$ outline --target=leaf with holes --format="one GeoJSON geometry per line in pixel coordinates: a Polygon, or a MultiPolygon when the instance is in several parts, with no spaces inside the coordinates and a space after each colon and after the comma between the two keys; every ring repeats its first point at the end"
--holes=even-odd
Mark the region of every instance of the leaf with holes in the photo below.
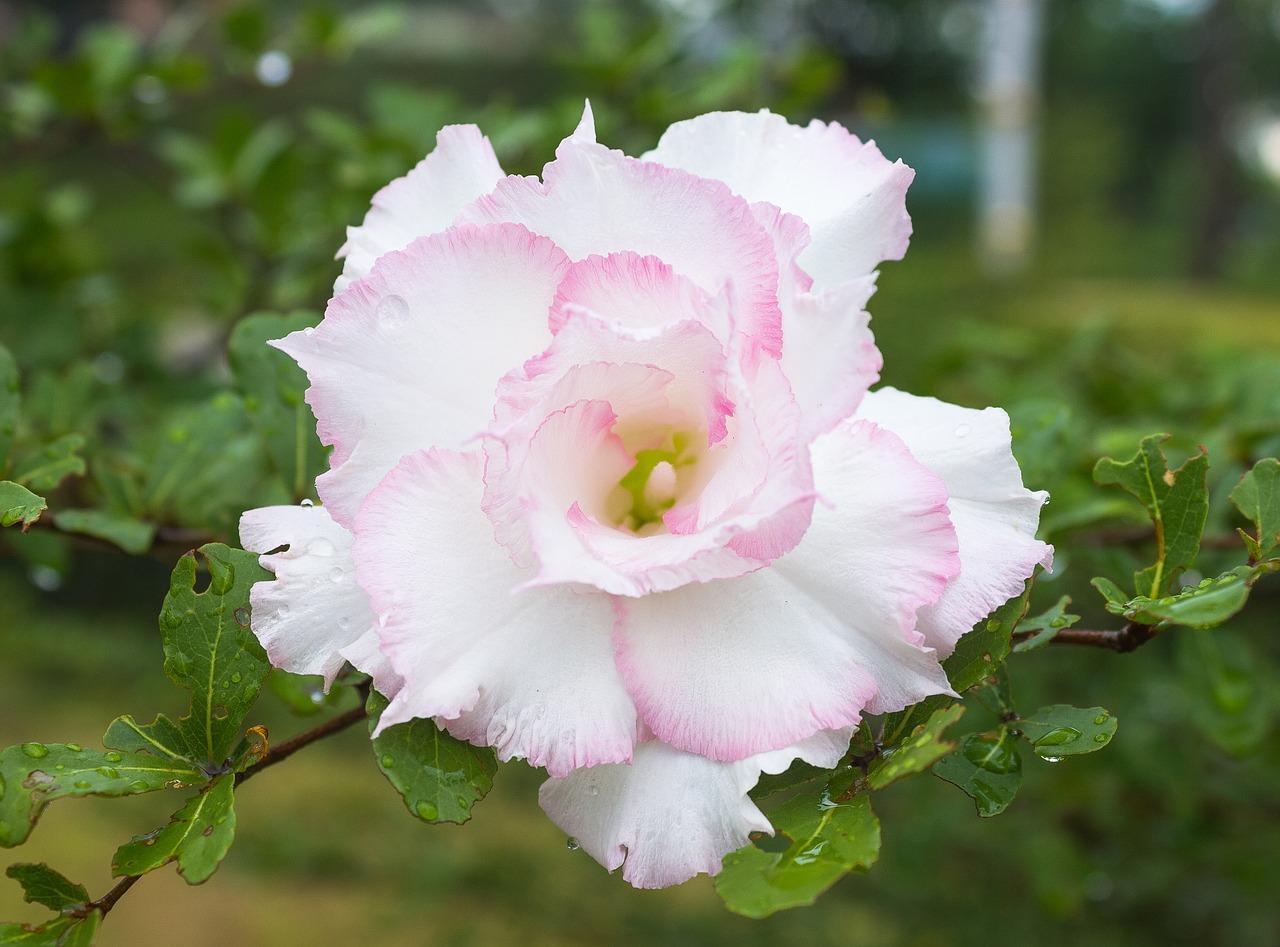
{"type": "Polygon", "coordinates": [[[1091,753],[1106,746],[1117,731],[1118,721],[1111,713],[1102,707],[1080,708],[1068,705],[1049,705],[1041,708],[1029,716],[1018,720],[1012,725],[1031,743],[1034,750],[1041,758],[1052,761],[1062,757],[1091,753]]]}
{"type": "Polygon", "coordinates": [[[854,774],[845,774],[822,790],[797,794],[768,813],[778,837],[767,849],[753,843],[726,856],[714,883],[717,892],[733,912],[760,919],[780,910],[810,904],[841,877],[855,870],[868,868],[877,860],[880,847],[880,827],[867,792],[850,795],[854,774]]]}
{"type": "Polygon", "coordinates": [[[9,924],[0,923],[0,945],[21,945],[25,947],[91,947],[102,919],[101,911],[93,910],[82,916],[70,914],[57,917],[41,925],[9,924]]]}
{"type": "Polygon", "coordinates": [[[29,742],[0,750],[0,847],[13,847],[25,841],[46,805],[59,798],[90,796],[121,796],[203,784],[208,780],[203,770],[188,763],[160,759],[148,754],[86,749],[76,744],[49,744],[29,742]]]}
{"type": "Polygon", "coordinates": [[[209,784],[205,790],[191,798],[182,809],[173,815],[169,824],[147,835],[136,837],[118,849],[112,861],[112,876],[140,875],[162,867],[172,861],[177,861],[179,874],[190,884],[200,884],[212,875],[231,847],[235,832],[234,793],[235,776],[226,774],[209,784]]]}
{"type": "Polygon", "coordinates": [[[202,591],[196,591],[197,553],[187,553],[175,566],[160,615],[166,674],[179,687],[192,693],[190,712],[175,722],[162,713],[151,724],[139,724],[130,716],[121,717],[110,726],[105,742],[120,749],[146,750],[171,759],[192,762],[212,772],[221,769],[242,739],[242,721],[257,697],[269,670],[265,655],[249,628],[249,590],[254,583],[268,577],[254,554],[219,544],[202,546],[197,552],[209,573],[209,585],[202,591]]]}
{"type": "Polygon", "coordinates": [[[1156,563],[1136,573],[1134,579],[1136,592],[1154,598],[1165,594],[1174,587],[1178,575],[1195,561],[1208,513],[1207,469],[1209,460],[1203,449],[1174,471],[1169,468],[1161,445],[1168,439],[1168,435],[1153,435],[1142,439],[1138,452],[1124,463],[1110,458],[1099,459],[1094,469],[1094,479],[1098,484],[1119,486],[1134,496],[1143,504],[1155,528],[1156,563]]]}
{"type": "MultiPolygon", "coordinates": [[[[410,812],[424,821],[462,823],[470,818],[472,807],[491,790],[497,763],[492,749],[479,747],[454,738],[427,719],[417,719],[388,728],[371,741],[379,768],[403,798],[410,812]]],[[[368,699],[370,733],[374,731],[388,701],[373,690],[368,699]]]]}
{"type": "Polygon", "coordinates": [[[956,786],[973,799],[979,816],[985,818],[994,816],[1004,811],[1014,799],[1022,781],[1022,765],[1016,737],[1006,728],[1001,728],[998,732],[969,734],[962,739],[955,751],[937,762],[933,768],[934,775],[956,786]]]}

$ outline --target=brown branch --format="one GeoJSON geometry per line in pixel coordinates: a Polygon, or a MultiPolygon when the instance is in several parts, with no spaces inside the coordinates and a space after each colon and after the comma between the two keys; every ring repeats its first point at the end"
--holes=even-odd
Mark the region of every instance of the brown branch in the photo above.
{"type": "MultiPolygon", "coordinates": [[[[1149,526],[1114,526],[1080,531],[1063,530],[1071,535],[1071,542],[1096,547],[1137,545],[1155,540],[1154,530],[1149,526]]],[[[1236,533],[1205,535],[1201,537],[1200,546],[1207,549],[1228,550],[1240,548],[1242,543],[1236,533]]]]}
{"type": "MultiPolygon", "coordinates": [[[[1051,639],[1049,643],[1095,647],[1125,653],[1135,650],[1156,636],[1155,627],[1129,622],[1124,628],[1116,630],[1101,630],[1066,628],[1061,630],[1051,639]]],[[[1038,632],[1014,632],[1014,641],[1021,641],[1038,632]]]]}
{"type": "Polygon", "coordinates": [[[120,899],[141,877],[140,875],[131,875],[123,878],[103,896],[88,904],[82,909],[85,915],[96,909],[105,917],[120,899]]]}

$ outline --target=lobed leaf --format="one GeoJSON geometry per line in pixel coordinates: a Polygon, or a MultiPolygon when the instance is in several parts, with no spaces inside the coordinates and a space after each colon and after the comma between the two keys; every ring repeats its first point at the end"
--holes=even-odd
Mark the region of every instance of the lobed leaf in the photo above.
{"type": "Polygon", "coordinates": [[[48,508],[44,498],[32,492],[20,484],[9,481],[0,481],[0,526],[6,527],[19,524],[25,532],[41,515],[48,508]]]}
{"type": "Polygon", "coordinates": [[[22,924],[0,924],[0,945],[21,945],[25,947],[91,947],[102,919],[101,911],[94,909],[83,916],[75,915],[63,915],[37,926],[22,924]]]}
{"type": "Polygon", "coordinates": [[[112,864],[112,876],[140,875],[162,867],[177,860],[179,874],[191,885],[201,884],[212,875],[231,847],[235,831],[234,795],[235,777],[231,774],[225,774],[212,782],[173,815],[169,824],[153,832],[134,838],[116,851],[112,864]]]}
{"type": "Polygon", "coordinates": [[[30,742],[0,750],[0,847],[13,847],[25,841],[46,805],[53,800],[65,797],[98,796],[121,796],[204,784],[208,777],[201,768],[179,761],[159,759],[149,754],[86,749],[76,744],[47,744],[30,742]]]}
{"type": "MultiPolygon", "coordinates": [[[[481,747],[456,739],[427,719],[416,719],[390,727],[371,741],[379,769],[401,795],[408,810],[422,821],[464,823],[470,818],[472,807],[489,792],[498,765],[492,749],[481,747]]],[[[368,701],[369,727],[371,734],[388,702],[381,694],[371,690],[368,701]]]]}
{"type": "Polygon", "coordinates": [[[1262,560],[1280,552],[1280,459],[1266,458],[1257,462],[1252,469],[1245,474],[1230,495],[1230,499],[1244,517],[1254,525],[1255,531],[1253,535],[1242,532],[1242,537],[1247,545],[1252,562],[1262,560]]]}
{"type": "Polygon", "coordinates": [[[1123,463],[1110,458],[1099,459],[1094,469],[1094,478],[1100,485],[1118,485],[1137,498],[1144,506],[1155,527],[1156,563],[1134,574],[1135,590],[1154,598],[1164,594],[1173,587],[1178,575],[1195,561],[1208,513],[1207,456],[1203,448],[1176,470],[1170,470],[1162,446],[1168,435],[1150,435],[1142,440],[1136,455],[1123,463]]]}
{"type": "Polygon", "coordinates": [[[976,733],[965,736],[955,751],[938,761],[933,768],[934,775],[956,786],[973,799],[979,817],[987,818],[1003,812],[1011,803],[1022,783],[1022,764],[1016,736],[1005,727],[993,733],[976,733]]]}
{"type": "Polygon", "coordinates": [[[1110,742],[1118,727],[1118,720],[1102,707],[1080,708],[1068,705],[1050,705],[1041,708],[1031,715],[1016,722],[1015,727],[1028,739],[1037,755],[1046,760],[1055,761],[1065,756],[1079,755],[1099,750],[1110,742]]]}
{"type": "Polygon", "coordinates": [[[1018,631],[1031,633],[1013,645],[1012,652],[1021,653],[1038,649],[1049,643],[1061,630],[1075,625],[1080,619],[1080,615],[1070,614],[1066,610],[1071,603],[1071,596],[1062,596],[1053,606],[1038,615],[1025,618],[1019,623],[1018,631]]]}
{"type": "Polygon", "coordinates": [[[37,903],[45,906],[56,912],[82,907],[91,900],[85,887],[70,880],[45,864],[18,863],[10,866],[6,872],[7,876],[17,881],[24,891],[24,900],[29,903],[37,903]]]}
{"type": "Polygon", "coordinates": [[[1218,626],[1240,611],[1246,604],[1253,582],[1260,573],[1255,567],[1241,566],[1215,578],[1206,578],[1196,585],[1187,587],[1177,594],[1154,599],[1140,596],[1123,603],[1107,602],[1107,610],[1132,621],[1147,625],[1179,625],[1200,630],[1218,626]]]}
{"type": "Polygon", "coordinates": [[[898,780],[925,770],[954,749],[955,744],[943,739],[943,733],[963,715],[965,708],[961,703],[954,703],[934,711],[924,723],[916,727],[906,739],[896,746],[886,748],[869,766],[867,772],[867,782],[871,789],[881,789],[898,780]]]}
{"type": "Polygon", "coordinates": [[[963,692],[986,678],[1005,660],[1010,652],[1012,635],[1027,612],[1033,579],[1027,581],[1021,594],[1007,602],[985,619],[977,623],[972,630],[960,639],[954,652],[943,664],[953,688],[958,692],[963,692]]]}
{"type": "Polygon", "coordinates": [[[753,918],[761,918],[785,909],[809,904],[850,871],[869,868],[878,858],[880,847],[880,827],[867,792],[851,794],[852,774],[848,774],[819,791],[798,794],[770,812],[770,819],[782,841],[790,842],[782,851],[768,851],[752,843],[726,856],[713,885],[731,911],[753,918]]]}

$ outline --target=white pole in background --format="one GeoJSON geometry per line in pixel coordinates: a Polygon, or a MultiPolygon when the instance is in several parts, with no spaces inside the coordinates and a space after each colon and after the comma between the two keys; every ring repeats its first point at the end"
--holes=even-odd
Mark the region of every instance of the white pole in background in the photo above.
{"type": "Polygon", "coordinates": [[[1038,89],[1044,0],[986,0],[978,92],[981,117],[981,143],[978,228],[983,262],[992,273],[1007,274],[1023,269],[1031,256],[1035,225],[1038,89]]]}

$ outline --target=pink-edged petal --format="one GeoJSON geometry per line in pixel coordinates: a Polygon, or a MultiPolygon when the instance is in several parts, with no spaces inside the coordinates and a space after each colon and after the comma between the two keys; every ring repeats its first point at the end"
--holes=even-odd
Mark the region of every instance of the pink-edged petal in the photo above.
{"type": "Polygon", "coordinates": [[[680,749],[726,762],[792,744],[820,730],[854,725],[862,714],[892,711],[950,688],[934,652],[920,645],[913,628],[917,610],[936,601],[958,569],[955,534],[947,514],[947,497],[940,480],[918,463],[894,434],[862,422],[842,425],[814,445],[814,476],[820,499],[813,510],[812,523],[797,547],[767,568],[739,578],[693,586],[629,601],[614,631],[618,665],[643,721],[659,739],[680,749]]]}
{"type": "Polygon", "coordinates": [[[653,256],[644,256],[631,252],[618,252],[604,255],[591,255],[571,265],[553,300],[549,322],[552,333],[558,333],[568,320],[571,308],[588,311],[638,337],[682,321],[704,322],[720,339],[726,338],[729,328],[723,307],[717,306],[710,295],[690,280],[676,273],[669,264],[653,256]]]}
{"type": "Polygon", "coordinates": [[[870,317],[863,309],[875,286],[874,277],[864,277],[818,293],[800,293],[784,304],[784,346],[781,363],[784,371],[791,383],[803,417],[804,436],[809,439],[830,430],[840,421],[853,415],[867,390],[878,380],[883,361],[869,326],[870,317]]]}
{"type": "Polygon", "coordinates": [[[750,201],[767,201],[803,219],[809,226],[811,241],[798,260],[818,288],[832,287],[846,280],[868,275],[880,261],[901,259],[909,241],[911,225],[904,198],[915,172],[900,162],[889,163],[872,141],[863,142],[837,123],[812,122],[806,127],[791,125],[783,117],[764,111],[759,113],[713,112],[670,125],[655,148],[642,159],[725,182],[731,190],[750,201]]]}
{"type": "Polygon", "coordinates": [[[419,717],[435,717],[460,737],[495,747],[501,759],[523,758],[558,775],[577,767],[629,760],[638,731],[634,709],[612,664],[608,630],[612,615],[611,602],[603,593],[561,587],[515,591],[528,577],[496,542],[481,508],[481,462],[478,455],[432,450],[406,456],[373,492],[358,515],[354,552],[358,575],[377,615],[382,649],[405,684],[381,718],[381,727],[419,717]]]}
{"type": "MultiPolygon", "coordinates": [[[[274,574],[275,580],[255,583],[250,592],[251,626],[274,666],[292,673],[324,676],[327,690],[349,656],[342,653],[371,630],[374,620],[365,595],[356,581],[351,551],[352,535],[332,519],[325,507],[279,506],[249,510],[241,516],[239,530],[242,547],[258,554],[261,566],[274,574]]],[[[352,663],[366,672],[381,670],[376,654],[360,652],[352,663]]]]}
{"type": "Polygon", "coordinates": [[[781,773],[798,758],[820,767],[834,767],[848,745],[850,732],[819,734],[801,744],[734,763],[717,762],[652,741],[638,746],[630,765],[609,765],[577,770],[565,777],[549,779],[539,790],[539,803],[555,823],[610,872],[622,867],[624,880],[638,888],[659,888],[681,883],[701,873],[716,875],[726,854],[746,845],[752,832],[774,833],[771,825],[748,795],[763,773],[781,773]]]}
{"type": "Polygon", "coordinates": [[[556,160],[545,166],[543,179],[511,176],[463,211],[458,219],[477,223],[515,221],[553,239],[573,260],[623,251],[659,258],[707,292],[718,293],[728,281],[743,300],[737,323],[747,351],[777,355],[781,347],[781,316],[777,301],[778,267],[771,238],[756,219],[746,201],[734,196],[723,184],[652,163],[638,161],[578,136],[565,139],[557,149],[556,160]]]}
{"type": "Polygon", "coordinates": [[[961,571],[937,603],[922,610],[917,627],[928,643],[945,656],[974,624],[1020,591],[1037,565],[1050,568],[1054,548],[1035,538],[1041,509],[1048,497],[1047,492],[1026,490],[1012,449],[1008,415],[1000,408],[971,409],[885,387],[866,396],[857,414],[894,432],[905,441],[915,456],[944,481],[949,497],[949,507],[959,540],[961,571]]]}
{"type": "Polygon", "coordinates": [[[350,526],[363,498],[404,454],[430,446],[457,446],[484,430],[490,418],[498,378],[550,341],[545,314],[569,262],[552,242],[512,223],[482,227],[463,226],[414,241],[408,248],[381,256],[372,273],[332,299],[320,326],[296,332],[274,344],[294,358],[306,370],[311,382],[306,399],[315,412],[320,439],[333,447],[329,470],[319,478],[317,489],[337,522],[350,526]]]}
{"type": "Polygon", "coordinates": [[[436,148],[404,176],[393,181],[376,193],[361,225],[348,228],[346,242],[337,255],[345,260],[343,271],[335,285],[335,294],[371,271],[376,260],[387,252],[403,249],[416,238],[445,230],[463,207],[493,188],[504,175],[488,139],[473,125],[445,126],[438,132],[436,148]]]}

